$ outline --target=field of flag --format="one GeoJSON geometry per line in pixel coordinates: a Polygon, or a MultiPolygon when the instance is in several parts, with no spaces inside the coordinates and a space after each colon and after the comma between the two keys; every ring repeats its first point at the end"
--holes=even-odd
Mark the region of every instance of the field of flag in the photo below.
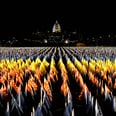
{"type": "Polygon", "coordinates": [[[116,114],[116,48],[106,47],[51,47],[19,48],[9,48],[0,48],[0,116],[104,116],[108,115],[115,116],[116,114]]]}

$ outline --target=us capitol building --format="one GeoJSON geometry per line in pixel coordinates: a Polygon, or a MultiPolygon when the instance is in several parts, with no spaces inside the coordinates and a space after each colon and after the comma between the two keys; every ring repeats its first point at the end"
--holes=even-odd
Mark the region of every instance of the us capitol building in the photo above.
{"type": "Polygon", "coordinates": [[[49,31],[45,33],[46,32],[40,32],[32,33],[31,37],[23,40],[27,42],[25,43],[29,43],[31,40],[31,44],[35,45],[33,46],[39,46],[37,45],[42,46],[63,46],[61,45],[65,46],[70,45],[74,45],[76,44],[78,40],[77,41],[78,36],[77,38],[77,33],[75,32],[67,32],[69,33],[65,32],[62,32],[61,27],[61,26],[57,20],[56,20],[54,24],[51,32],[49,31]]]}

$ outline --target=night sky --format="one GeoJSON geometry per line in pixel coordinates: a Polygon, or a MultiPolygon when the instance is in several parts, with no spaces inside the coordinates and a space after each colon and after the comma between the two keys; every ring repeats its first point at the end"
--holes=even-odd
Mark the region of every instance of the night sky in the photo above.
{"type": "Polygon", "coordinates": [[[56,20],[58,20],[61,25],[62,29],[62,30],[69,31],[79,30],[84,33],[88,33],[86,34],[92,33],[94,34],[116,32],[116,17],[115,19],[116,9],[115,4],[111,3],[92,3],[84,2],[80,3],[75,1],[75,2],[49,2],[42,2],[34,3],[34,2],[27,4],[29,3],[23,3],[19,2],[11,4],[4,4],[0,12],[1,16],[0,27],[1,31],[0,38],[3,39],[8,38],[13,36],[20,37],[25,37],[33,32],[40,31],[45,31],[43,32],[49,31],[47,30],[52,31],[52,27],[56,20]]]}

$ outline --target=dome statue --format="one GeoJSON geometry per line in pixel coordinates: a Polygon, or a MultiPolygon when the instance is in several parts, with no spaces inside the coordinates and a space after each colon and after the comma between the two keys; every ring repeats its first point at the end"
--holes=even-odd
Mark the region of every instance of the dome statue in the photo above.
{"type": "Polygon", "coordinates": [[[58,33],[56,32],[61,32],[61,27],[57,20],[56,20],[55,24],[53,26],[52,32],[58,33]]]}

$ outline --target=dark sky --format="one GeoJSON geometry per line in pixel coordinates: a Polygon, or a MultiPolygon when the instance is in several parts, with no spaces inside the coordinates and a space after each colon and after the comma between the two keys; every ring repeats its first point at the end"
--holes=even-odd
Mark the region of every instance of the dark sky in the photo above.
{"type": "Polygon", "coordinates": [[[0,15],[1,15],[0,27],[1,31],[2,29],[0,37],[7,37],[18,36],[22,37],[27,35],[38,30],[40,31],[44,31],[51,30],[55,20],[58,20],[62,27],[62,30],[67,30],[71,31],[75,30],[79,30],[85,33],[91,33],[95,34],[100,33],[104,33],[115,32],[116,30],[116,17],[115,19],[116,9],[115,4],[111,3],[98,3],[96,2],[92,3],[84,2],[80,3],[76,1],[67,2],[57,2],[59,1],[51,2],[41,2],[41,1],[37,3],[32,2],[28,3],[23,3],[19,2],[10,4],[4,4],[4,7],[2,7],[0,15]]]}

